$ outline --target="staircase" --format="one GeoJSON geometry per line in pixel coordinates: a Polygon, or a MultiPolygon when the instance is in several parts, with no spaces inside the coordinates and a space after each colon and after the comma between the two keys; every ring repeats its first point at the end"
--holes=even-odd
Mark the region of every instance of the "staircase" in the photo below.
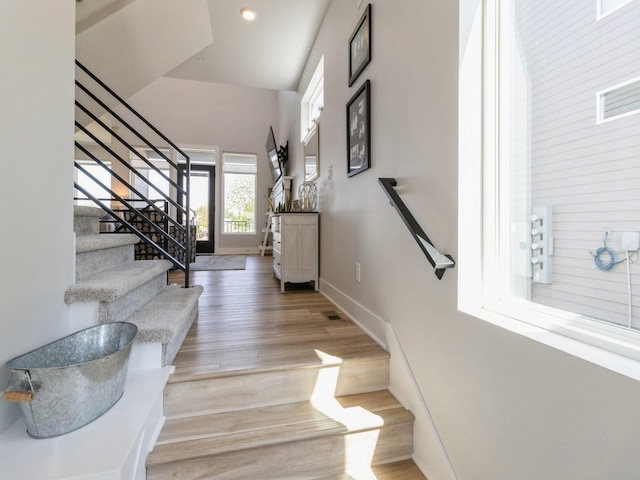
{"type": "MultiPolygon", "coordinates": [[[[172,262],[165,260],[134,260],[134,246],[140,239],[134,234],[99,234],[99,217],[105,214],[100,208],[75,206],[74,229],[76,236],[76,283],[65,292],[65,302],[71,305],[72,331],[99,323],[126,321],[138,325],[137,344],[146,344],[145,365],[157,368],[171,365],[198,311],[198,301],[203,289],[199,285],[188,289],[173,285],[167,285],[167,275],[172,266],[172,262]],[[87,309],[88,304],[98,307],[87,309]]],[[[134,352],[143,348],[134,346],[134,352]]]]}
{"type": "MultiPolygon", "coordinates": [[[[105,217],[105,225],[115,232],[135,235],[143,242],[135,246],[137,259],[167,259],[173,266],[185,272],[185,287],[189,286],[189,266],[195,259],[195,227],[191,223],[189,203],[190,159],[182,150],[84,65],[76,60],[75,139],[76,200],[82,204],[99,207],[105,217]]],[[[87,248],[99,250],[100,246],[91,239],[87,248]]]]}
{"type": "Polygon", "coordinates": [[[98,208],[75,206],[74,227],[76,235],[76,283],[65,292],[65,300],[70,306],[70,333],[103,322],[124,321],[137,324],[138,332],[129,357],[127,377],[123,395],[112,408],[89,424],[73,432],[53,438],[34,440],[28,438],[22,421],[17,422],[0,440],[1,477],[28,480],[146,480],[145,461],[156,441],[165,420],[163,409],[164,392],[176,354],[198,313],[198,303],[203,287],[182,288],[167,284],[167,273],[172,264],[165,260],[134,261],[134,245],[140,240],[134,234],[98,234],[98,218],[105,213],[98,208]]]}
{"type": "MultiPolygon", "coordinates": [[[[210,308],[204,296],[197,331],[189,335],[175,361],[176,369],[165,389],[164,410],[167,420],[154,449],[147,459],[147,480],[245,479],[352,480],[376,479],[415,480],[425,478],[410,459],[413,452],[413,416],[387,390],[389,382],[389,354],[347,320],[330,321],[317,311],[321,301],[333,308],[325,298],[315,293],[310,315],[294,293],[287,295],[295,305],[265,316],[264,310],[255,314],[255,306],[232,299],[232,309],[218,301],[210,308]],[[257,349],[268,361],[250,361],[257,349]]],[[[268,288],[268,272],[260,281],[261,289],[268,288]]]]}

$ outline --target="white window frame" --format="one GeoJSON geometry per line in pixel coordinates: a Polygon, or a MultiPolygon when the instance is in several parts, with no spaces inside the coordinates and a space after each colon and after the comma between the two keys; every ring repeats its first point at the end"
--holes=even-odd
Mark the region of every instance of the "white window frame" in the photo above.
{"type": "Polygon", "coordinates": [[[604,0],[596,0],[596,18],[598,21],[617,11],[621,9],[635,0],[623,0],[619,5],[614,8],[609,9],[605,11],[606,8],[604,4],[604,0]]]}
{"type": "Polygon", "coordinates": [[[597,118],[596,123],[600,124],[604,123],[639,114],[640,112],[640,108],[618,115],[613,116],[608,118],[604,118],[604,107],[605,95],[608,93],[631,84],[640,82],[640,76],[639,76],[629,80],[597,92],[596,97],[596,106],[597,118]]]}
{"type": "Polygon", "coordinates": [[[322,56],[306,89],[301,101],[301,142],[305,142],[304,141],[317,123],[324,108],[324,56],[322,56]]]}
{"type": "Polygon", "coordinates": [[[258,233],[257,220],[257,189],[258,185],[257,168],[257,155],[252,153],[222,152],[222,159],[221,192],[221,202],[220,229],[221,235],[230,236],[254,236],[258,233]],[[226,195],[225,188],[225,176],[227,173],[247,175],[252,175],[254,178],[254,205],[253,232],[225,232],[224,226],[225,218],[225,199],[226,195]],[[253,157],[254,161],[253,167],[248,165],[244,169],[243,167],[235,168],[231,170],[227,170],[226,158],[229,156],[242,156],[253,157]]]}
{"type": "Polygon", "coordinates": [[[640,381],[640,334],[592,320],[576,314],[518,299],[504,298],[506,276],[502,274],[507,261],[501,253],[501,238],[508,226],[500,221],[501,197],[506,187],[500,176],[508,166],[498,160],[498,131],[498,115],[500,107],[497,87],[501,79],[497,66],[497,4],[500,0],[461,0],[460,5],[459,149],[459,198],[458,307],[460,311],[515,333],[640,381]]]}

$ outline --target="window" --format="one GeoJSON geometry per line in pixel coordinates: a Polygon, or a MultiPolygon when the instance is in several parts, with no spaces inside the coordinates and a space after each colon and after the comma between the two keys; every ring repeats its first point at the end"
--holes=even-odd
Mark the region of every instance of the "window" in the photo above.
{"type": "Polygon", "coordinates": [[[637,78],[622,84],[598,93],[598,121],[601,122],[639,113],[640,113],[640,79],[637,78]]]}
{"type": "Polygon", "coordinates": [[[301,141],[305,140],[317,122],[324,108],[324,55],[318,65],[301,100],[301,141]]]}
{"type": "Polygon", "coordinates": [[[634,0],[597,0],[597,18],[599,19],[614,12],[619,9],[628,4],[634,0]]]}
{"type": "MultiPolygon", "coordinates": [[[[134,188],[150,199],[155,200],[163,200],[163,196],[170,197],[170,184],[168,180],[171,174],[168,163],[158,153],[151,149],[138,148],[137,152],[159,169],[161,173],[151,168],[134,153],[130,153],[131,164],[137,171],[139,175],[131,173],[131,183],[134,188]],[[140,177],[146,178],[149,183],[141,178],[140,177]]],[[[170,159],[170,154],[169,150],[162,149],[159,151],[170,159]]],[[[132,199],[138,196],[132,195],[132,199]]]]}
{"type": "Polygon", "coordinates": [[[223,234],[256,234],[255,224],[256,198],[257,155],[223,153],[223,209],[224,213],[223,226],[223,234]]]}
{"type": "Polygon", "coordinates": [[[579,0],[487,0],[479,10],[462,11],[461,23],[468,31],[461,31],[460,125],[460,214],[459,291],[460,309],[537,338],[551,331],[640,360],[640,257],[622,234],[640,232],[640,115],[628,115],[637,108],[636,85],[627,79],[638,78],[640,29],[640,2],[629,3],[626,14],[599,23],[579,0]],[[599,107],[610,121],[597,123],[599,107]]]}
{"type": "MultiPolygon", "coordinates": [[[[76,179],[76,183],[94,197],[98,199],[107,199],[111,198],[111,193],[102,187],[81,170],[75,168],[76,179]]],[[[101,166],[92,161],[77,160],[75,161],[92,176],[96,178],[99,182],[109,188],[111,188],[111,175],[110,171],[105,169],[101,166]]],[[[75,204],[87,206],[96,206],[92,200],[83,200],[88,197],[82,192],[77,189],[75,193],[78,199],[75,204]]],[[[109,161],[104,163],[111,169],[109,161]]]]}

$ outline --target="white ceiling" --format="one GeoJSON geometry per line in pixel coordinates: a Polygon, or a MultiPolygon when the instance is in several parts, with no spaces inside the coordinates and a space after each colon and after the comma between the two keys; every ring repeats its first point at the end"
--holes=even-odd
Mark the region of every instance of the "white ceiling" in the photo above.
{"type": "MultiPolygon", "coordinates": [[[[209,8],[209,17],[213,34],[213,43],[179,65],[166,75],[170,77],[208,82],[230,84],[279,90],[296,90],[301,73],[330,0],[207,0],[209,8]],[[257,11],[257,19],[248,23],[240,17],[241,7],[251,7],[257,11]]],[[[136,0],[85,0],[77,3],[76,27],[78,34],[136,0]]],[[[141,25],[140,28],[149,29],[153,25],[141,25]]],[[[180,8],[181,2],[176,1],[176,8],[180,8]]]]}

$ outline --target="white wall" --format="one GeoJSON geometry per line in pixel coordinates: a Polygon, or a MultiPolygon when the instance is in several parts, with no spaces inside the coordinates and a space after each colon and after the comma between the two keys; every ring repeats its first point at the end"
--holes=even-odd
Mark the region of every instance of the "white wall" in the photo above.
{"type": "MultiPolygon", "coordinates": [[[[457,259],[458,229],[457,220],[458,2],[376,0],[373,4],[373,60],[351,89],[347,86],[348,39],[367,2],[357,11],[353,1],[332,1],[297,92],[302,94],[320,55],[325,54],[325,108],[320,121],[321,263],[321,288],[398,355],[403,349],[428,412],[411,390],[411,378],[401,364],[392,369],[392,389],[417,412],[415,455],[431,480],[448,479],[537,480],[638,479],[640,458],[635,451],[640,435],[640,386],[637,382],[458,312],[457,307],[457,268],[447,271],[439,281],[377,183],[378,177],[396,177],[399,193],[437,247],[457,259]],[[347,179],[345,104],[366,78],[372,81],[372,169],[347,179]],[[361,283],[355,281],[355,262],[361,263],[361,283]],[[334,167],[334,180],[326,179],[329,165],[334,167]],[[385,330],[396,333],[394,338],[386,338],[385,330]],[[439,448],[437,431],[446,454],[439,448]]],[[[295,170],[300,176],[303,167],[299,156],[294,158],[295,170]]],[[[300,114],[295,106],[290,108],[290,120],[300,114]]]]}
{"type": "MultiPolygon", "coordinates": [[[[267,202],[265,196],[272,183],[265,147],[270,124],[276,129],[278,122],[278,92],[273,90],[242,87],[161,77],[129,99],[130,104],[153,123],[161,131],[179,146],[192,145],[219,147],[221,152],[258,154],[258,174],[256,226],[256,235],[221,235],[219,244],[215,246],[216,252],[239,253],[250,249],[256,252],[262,237],[261,229],[266,221],[267,202]]],[[[221,206],[220,197],[221,189],[217,188],[217,208],[221,206]]],[[[284,144],[287,139],[277,132],[278,137],[284,144]]],[[[220,172],[216,169],[217,186],[219,186],[220,172]]]]}
{"type": "MultiPolygon", "coordinates": [[[[170,71],[209,45],[213,42],[208,4],[207,0],[193,0],[183,3],[178,9],[172,0],[138,0],[131,2],[112,3],[104,8],[110,14],[93,25],[94,18],[87,19],[90,27],[85,29],[84,21],[79,27],[80,31],[76,38],[76,55],[79,60],[119,95],[126,98],[139,90],[160,76],[170,71]]],[[[91,9],[94,5],[78,5],[79,10],[91,9]]],[[[99,11],[95,15],[102,18],[103,12],[99,11]]],[[[110,98],[107,103],[113,104],[110,98]]]]}
{"type": "MultiPolygon", "coordinates": [[[[73,178],[74,21],[76,3],[72,0],[47,1],[41,0],[26,0],[18,2],[0,2],[0,125],[0,136],[2,173],[0,177],[1,261],[3,272],[0,278],[0,364],[68,333],[68,308],[63,302],[64,292],[73,282],[74,249],[72,216],[73,178]]],[[[5,429],[19,417],[17,406],[0,401],[0,431],[5,429]]],[[[0,371],[0,387],[6,386],[8,370],[4,366],[0,371]]]]}

